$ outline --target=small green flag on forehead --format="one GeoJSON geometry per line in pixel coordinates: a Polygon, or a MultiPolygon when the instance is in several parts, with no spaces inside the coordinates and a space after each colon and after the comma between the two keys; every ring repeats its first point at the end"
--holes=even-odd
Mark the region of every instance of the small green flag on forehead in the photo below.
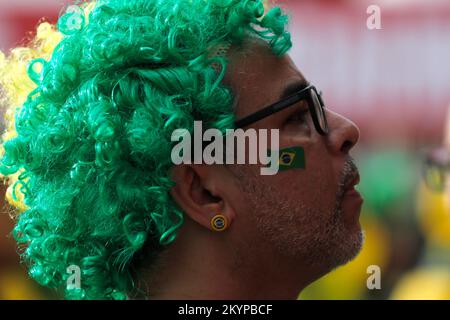
{"type": "MultiPolygon", "coordinates": [[[[305,167],[305,160],[304,149],[301,147],[288,147],[290,148],[281,149],[279,152],[278,167],[279,165],[279,172],[297,168],[304,169],[305,167]]],[[[271,152],[272,151],[268,150],[270,156],[271,152]]]]}

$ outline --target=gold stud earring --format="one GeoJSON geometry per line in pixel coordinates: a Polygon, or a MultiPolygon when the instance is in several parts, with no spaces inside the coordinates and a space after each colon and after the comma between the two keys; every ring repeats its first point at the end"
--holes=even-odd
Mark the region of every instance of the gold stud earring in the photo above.
{"type": "Polygon", "coordinates": [[[227,218],[224,216],[219,214],[219,215],[214,216],[211,220],[211,226],[213,230],[220,232],[220,231],[224,231],[228,226],[227,218]]]}

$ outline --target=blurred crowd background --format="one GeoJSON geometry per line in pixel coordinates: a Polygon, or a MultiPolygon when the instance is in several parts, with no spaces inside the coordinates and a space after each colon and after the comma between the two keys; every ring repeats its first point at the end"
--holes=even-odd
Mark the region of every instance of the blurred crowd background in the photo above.
{"type": "MultiPolygon", "coordinates": [[[[360,255],[353,262],[336,270],[310,286],[301,294],[300,299],[450,299],[450,206],[443,190],[429,189],[424,183],[425,159],[431,150],[444,145],[447,111],[450,107],[450,0],[280,0],[275,2],[291,15],[291,29],[294,45],[291,55],[303,74],[323,92],[327,107],[352,119],[361,129],[361,140],[354,152],[354,157],[360,169],[361,181],[359,188],[365,199],[361,219],[366,235],[366,243],[360,255]],[[366,23],[368,6],[375,4],[381,8],[381,30],[368,30],[366,23]],[[381,288],[369,290],[366,283],[368,277],[367,268],[372,265],[379,266],[381,271],[381,288]]],[[[27,42],[41,19],[55,23],[63,7],[71,2],[62,0],[0,0],[0,50],[6,53],[9,49],[27,42]]],[[[20,265],[15,245],[10,236],[13,224],[8,215],[8,207],[1,201],[0,226],[0,299],[35,299],[56,298],[51,290],[41,288],[28,278],[25,267],[20,265]]]]}

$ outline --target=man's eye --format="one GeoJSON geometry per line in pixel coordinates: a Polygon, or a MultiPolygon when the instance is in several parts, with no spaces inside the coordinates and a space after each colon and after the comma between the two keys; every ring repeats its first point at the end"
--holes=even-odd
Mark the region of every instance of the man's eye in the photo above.
{"type": "Polygon", "coordinates": [[[307,108],[302,108],[302,109],[298,111],[294,114],[292,115],[288,118],[288,122],[295,122],[299,123],[306,122],[307,120],[307,115],[309,111],[309,109],[307,108]]]}

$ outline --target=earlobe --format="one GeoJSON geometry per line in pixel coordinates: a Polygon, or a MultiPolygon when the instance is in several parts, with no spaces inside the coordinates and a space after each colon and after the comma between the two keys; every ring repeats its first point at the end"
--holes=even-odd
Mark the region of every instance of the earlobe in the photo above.
{"type": "Polygon", "coordinates": [[[176,184],[172,188],[170,192],[173,199],[189,218],[206,228],[213,231],[224,231],[229,227],[234,215],[232,207],[228,205],[228,198],[226,191],[223,174],[218,167],[202,165],[178,165],[173,168],[172,173],[172,178],[176,184]]]}

